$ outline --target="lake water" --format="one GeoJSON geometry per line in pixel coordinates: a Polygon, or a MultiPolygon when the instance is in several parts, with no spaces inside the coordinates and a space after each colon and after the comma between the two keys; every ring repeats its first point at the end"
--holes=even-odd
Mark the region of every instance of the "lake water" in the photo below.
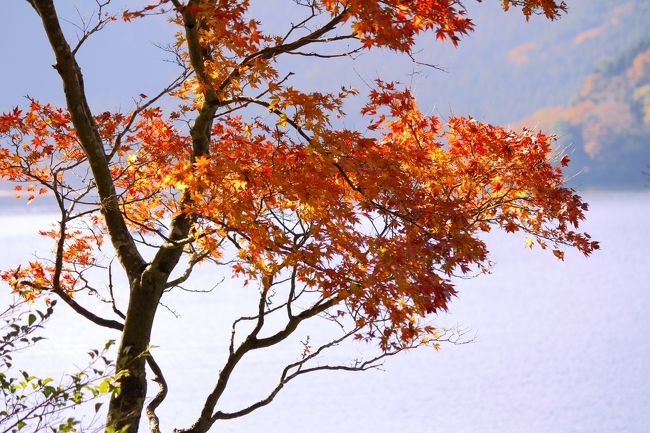
{"type": "MultiPolygon", "coordinates": [[[[358,373],[326,373],[300,378],[286,386],[273,403],[244,418],[215,425],[215,432],[391,433],[398,431],[417,433],[650,433],[650,193],[591,193],[586,196],[591,205],[586,227],[603,248],[588,259],[570,252],[561,263],[545,252],[525,249],[522,238],[493,233],[489,239],[495,265],[493,274],[462,282],[460,296],[452,302],[449,313],[435,319],[436,324],[461,326],[475,336],[473,343],[459,346],[443,345],[441,352],[423,349],[389,359],[381,371],[358,373]]],[[[170,385],[170,394],[159,411],[165,431],[188,425],[197,415],[200,403],[213,384],[227,349],[224,343],[232,315],[252,292],[225,284],[206,296],[174,292],[164,301],[180,315],[178,319],[164,309],[159,312],[154,336],[155,352],[170,385]]],[[[39,374],[61,375],[61,367],[73,362],[83,366],[87,349],[101,346],[111,332],[98,332],[60,305],[48,331],[49,339],[21,359],[39,374]]],[[[272,352],[248,357],[225,401],[226,409],[235,408],[260,396],[275,383],[281,361],[295,356],[295,347],[288,344],[272,352]]],[[[43,242],[29,235],[32,227],[44,225],[45,217],[37,212],[15,215],[5,207],[0,218],[0,269],[43,246],[43,242]]],[[[201,269],[196,281],[202,286],[217,278],[201,269]]],[[[360,348],[347,345],[345,356],[354,359],[360,348]]]]}

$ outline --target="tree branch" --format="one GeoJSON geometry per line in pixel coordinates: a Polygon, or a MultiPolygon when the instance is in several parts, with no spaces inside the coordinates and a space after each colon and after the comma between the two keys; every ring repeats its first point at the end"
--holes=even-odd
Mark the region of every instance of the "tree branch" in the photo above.
{"type": "Polygon", "coordinates": [[[117,330],[122,331],[124,326],[122,323],[113,320],[101,318],[83,307],[75,301],[60,288],[38,286],[28,281],[22,281],[20,284],[33,288],[41,290],[47,290],[56,294],[77,313],[96,324],[100,326],[117,330]]]}
{"type": "Polygon", "coordinates": [[[280,54],[297,50],[304,46],[314,42],[318,42],[322,36],[336,28],[339,23],[341,23],[348,10],[344,8],[342,12],[334,17],[324,25],[316,30],[292,42],[281,44],[265,48],[249,55],[244,58],[240,62],[222,82],[218,87],[218,91],[221,92],[226,89],[234,79],[240,76],[242,70],[252,61],[256,59],[269,59],[280,54]]]}
{"type": "Polygon", "coordinates": [[[96,13],[97,19],[96,23],[91,29],[89,23],[87,23],[82,18],[82,23],[83,27],[80,28],[82,35],[79,40],[75,46],[72,50],[72,54],[76,55],[77,52],[86,41],[95,33],[101,30],[107,24],[115,18],[107,14],[103,14],[104,8],[109,4],[111,0],[106,0],[102,2],[97,1],[98,8],[96,13]]]}
{"type": "Polygon", "coordinates": [[[146,413],[149,420],[150,430],[151,433],[161,433],[158,416],[156,415],[155,411],[165,398],[168,391],[168,386],[161,369],[151,354],[152,353],[148,353],[147,358],[147,362],[154,375],[153,381],[159,384],[159,391],[146,407],[146,413]]]}
{"type": "MultiPolygon", "coordinates": [[[[226,388],[230,377],[235,368],[244,355],[250,351],[270,346],[281,342],[293,333],[301,322],[307,319],[316,316],[337,303],[336,299],[332,298],[318,303],[291,318],[288,322],[284,329],[269,337],[259,339],[256,337],[260,330],[263,323],[263,318],[258,317],[258,322],[256,326],[237,349],[231,352],[226,362],[219,375],[218,381],[213,390],[206,400],[204,406],[198,419],[189,428],[177,431],[180,433],[205,433],[217,420],[214,410],[216,405],[226,388]]],[[[263,304],[262,299],[259,304],[263,304]]],[[[263,298],[264,294],[260,297],[263,298]]]]}

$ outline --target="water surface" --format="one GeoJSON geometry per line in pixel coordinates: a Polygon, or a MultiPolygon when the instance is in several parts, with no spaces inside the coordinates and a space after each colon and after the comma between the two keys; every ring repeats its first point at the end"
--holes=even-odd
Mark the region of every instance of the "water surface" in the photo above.
{"type": "MultiPolygon", "coordinates": [[[[570,252],[562,263],[548,253],[525,249],[522,237],[499,234],[489,235],[494,267],[493,274],[461,283],[459,297],[452,302],[449,313],[435,319],[440,325],[462,325],[474,339],[473,343],[460,346],[445,345],[440,352],[421,350],[390,359],[381,370],[362,373],[318,373],[289,383],[272,404],[240,420],[223,422],[214,431],[229,432],[392,433],[399,430],[416,433],[616,433],[648,433],[650,424],[650,283],[650,195],[641,193],[594,193],[586,195],[591,206],[586,227],[603,248],[588,259],[570,252]]],[[[159,313],[154,336],[155,352],[170,384],[170,394],[160,410],[164,429],[186,425],[198,415],[200,402],[212,386],[227,350],[228,319],[253,292],[225,283],[206,296],[172,293],[165,302],[180,315],[179,320],[163,309],[159,313]]],[[[100,346],[112,333],[99,331],[67,312],[62,304],[48,331],[49,339],[23,360],[42,374],[60,375],[60,368],[72,362],[83,365],[87,348],[100,346]]],[[[296,356],[292,345],[247,358],[226,399],[226,408],[234,409],[263,395],[276,382],[281,361],[296,356]]],[[[43,224],[43,214],[13,215],[5,210],[0,218],[0,268],[46,245],[28,234],[32,227],[43,224]]],[[[208,287],[219,277],[200,270],[196,285],[208,287]]],[[[358,348],[347,348],[350,359],[358,355],[358,348]]]]}

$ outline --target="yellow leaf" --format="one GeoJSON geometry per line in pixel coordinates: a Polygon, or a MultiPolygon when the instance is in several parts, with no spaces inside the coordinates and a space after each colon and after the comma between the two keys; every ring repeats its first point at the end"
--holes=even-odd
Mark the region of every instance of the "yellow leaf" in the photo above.
{"type": "Polygon", "coordinates": [[[529,236],[527,236],[525,240],[525,244],[527,247],[532,249],[533,245],[533,239],[529,236]]]}
{"type": "Polygon", "coordinates": [[[234,186],[236,190],[241,191],[245,189],[247,185],[247,183],[245,180],[241,180],[237,179],[238,180],[234,180],[234,186]]]}

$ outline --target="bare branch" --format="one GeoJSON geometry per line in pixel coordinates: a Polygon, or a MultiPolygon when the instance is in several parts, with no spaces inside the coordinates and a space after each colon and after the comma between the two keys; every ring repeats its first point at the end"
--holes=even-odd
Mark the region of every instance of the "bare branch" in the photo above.
{"type": "Polygon", "coordinates": [[[75,46],[72,50],[72,54],[75,55],[79,49],[91,36],[99,31],[104,28],[107,24],[114,19],[108,13],[104,13],[104,8],[109,5],[111,0],[106,0],[102,2],[96,1],[98,8],[96,14],[96,22],[94,26],[90,28],[90,24],[82,21],[82,35],[79,40],[75,46]]]}
{"type": "Polygon", "coordinates": [[[123,330],[124,325],[116,321],[102,318],[98,316],[81,306],[62,290],[50,287],[46,287],[38,286],[28,281],[21,281],[20,284],[33,288],[41,290],[47,290],[56,294],[77,313],[94,323],[100,326],[121,331],[123,330]]]}
{"type": "Polygon", "coordinates": [[[124,320],[126,317],[117,307],[113,291],[112,272],[112,260],[109,264],[108,272],[109,282],[108,286],[110,295],[112,308],[115,313],[124,320]]]}
{"type": "Polygon", "coordinates": [[[233,69],[229,75],[222,81],[218,87],[218,91],[221,92],[227,88],[234,79],[240,76],[242,70],[255,59],[270,59],[280,54],[298,50],[304,46],[319,41],[321,37],[336,28],[344,19],[347,9],[344,8],[342,12],[335,16],[328,22],[316,30],[292,42],[285,43],[265,48],[254,53],[250,54],[240,61],[237,67],[233,69]]]}
{"type": "Polygon", "coordinates": [[[154,375],[153,381],[159,384],[159,391],[149,403],[146,407],[146,413],[149,420],[150,432],[153,433],[160,433],[159,419],[155,412],[158,407],[164,400],[168,391],[168,386],[161,369],[153,357],[150,352],[147,355],[147,362],[154,375]]]}
{"type": "MultiPolygon", "coordinates": [[[[263,317],[264,300],[266,295],[263,290],[260,299],[257,324],[248,336],[237,349],[231,352],[219,375],[217,383],[206,400],[200,415],[191,427],[178,431],[184,433],[198,433],[206,432],[217,420],[214,410],[218,401],[226,389],[230,376],[245,354],[252,350],[256,350],[276,344],[284,340],[294,332],[302,321],[315,316],[321,313],[337,303],[337,299],[322,300],[311,307],[292,317],[288,322],[284,329],[269,337],[257,339],[257,336],[264,322],[263,317]]],[[[263,283],[263,287],[267,287],[268,283],[263,283]]]]}

